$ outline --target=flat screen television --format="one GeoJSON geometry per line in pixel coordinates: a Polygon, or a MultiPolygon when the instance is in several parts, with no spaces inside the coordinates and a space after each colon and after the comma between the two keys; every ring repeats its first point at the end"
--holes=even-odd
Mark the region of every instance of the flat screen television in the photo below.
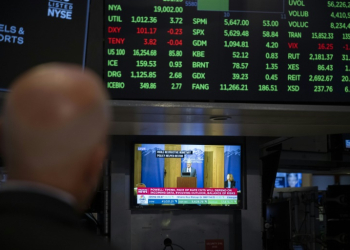
{"type": "Polygon", "coordinates": [[[275,181],[275,188],[282,188],[293,187],[291,188],[297,187],[301,187],[302,185],[302,174],[300,173],[287,173],[277,172],[276,178],[275,181]]]}
{"type": "Polygon", "coordinates": [[[199,208],[210,209],[214,208],[235,209],[239,209],[243,208],[244,181],[242,167],[242,145],[211,145],[169,144],[148,144],[140,143],[134,145],[134,163],[133,174],[131,175],[132,191],[131,199],[132,208],[159,208],[182,209],[199,208]]]}

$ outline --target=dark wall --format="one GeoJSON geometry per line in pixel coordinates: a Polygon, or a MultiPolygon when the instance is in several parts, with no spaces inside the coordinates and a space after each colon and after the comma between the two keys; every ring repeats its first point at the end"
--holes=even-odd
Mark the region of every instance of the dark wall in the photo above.
{"type": "Polygon", "coordinates": [[[88,36],[87,51],[86,66],[92,69],[102,77],[103,75],[103,17],[103,5],[104,1],[100,0],[91,0],[90,15],[89,27],[88,36]]]}

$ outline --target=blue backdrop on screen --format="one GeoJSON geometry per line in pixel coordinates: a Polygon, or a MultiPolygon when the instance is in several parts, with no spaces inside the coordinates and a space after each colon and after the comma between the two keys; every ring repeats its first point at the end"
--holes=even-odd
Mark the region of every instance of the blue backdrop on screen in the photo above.
{"type": "Polygon", "coordinates": [[[164,158],[156,158],[156,151],[159,150],[164,150],[165,148],[164,144],[142,144],[141,148],[145,148],[142,152],[141,165],[142,165],[141,170],[141,182],[145,184],[147,188],[148,187],[164,187],[164,158]]]}
{"type": "Polygon", "coordinates": [[[197,179],[197,188],[203,188],[204,186],[204,145],[181,145],[181,150],[189,150],[193,151],[193,155],[186,155],[184,159],[182,159],[181,165],[181,169],[183,169],[187,167],[187,160],[191,158],[192,165],[191,167],[196,169],[197,179]]]}
{"type": "Polygon", "coordinates": [[[227,179],[227,174],[232,174],[236,183],[235,187],[239,190],[241,190],[241,146],[224,146],[224,176],[225,182],[227,179]]]}

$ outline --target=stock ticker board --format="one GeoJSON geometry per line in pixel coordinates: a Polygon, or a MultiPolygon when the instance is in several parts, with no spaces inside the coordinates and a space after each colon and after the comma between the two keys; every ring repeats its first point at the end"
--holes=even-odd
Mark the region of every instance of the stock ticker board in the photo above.
{"type": "Polygon", "coordinates": [[[350,1],[302,0],[134,0],[105,0],[105,82],[113,99],[138,100],[205,101],[244,102],[294,103],[315,104],[350,104],[350,1]]]}

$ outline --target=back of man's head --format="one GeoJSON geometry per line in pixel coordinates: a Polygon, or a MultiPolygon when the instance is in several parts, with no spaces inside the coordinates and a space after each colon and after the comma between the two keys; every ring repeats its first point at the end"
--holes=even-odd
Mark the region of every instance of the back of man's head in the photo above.
{"type": "Polygon", "coordinates": [[[52,186],[70,193],[77,199],[79,206],[85,203],[92,189],[96,186],[103,159],[107,151],[106,138],[111,113],[106,105],[107,94],[99,77],[89,70],[82,71],[80,66],[54,63],[39,66],[27,72],[14,82],[4,104],[2,131],[5,160],[9,171],[9,179],[36,182],[52,186]]]}

